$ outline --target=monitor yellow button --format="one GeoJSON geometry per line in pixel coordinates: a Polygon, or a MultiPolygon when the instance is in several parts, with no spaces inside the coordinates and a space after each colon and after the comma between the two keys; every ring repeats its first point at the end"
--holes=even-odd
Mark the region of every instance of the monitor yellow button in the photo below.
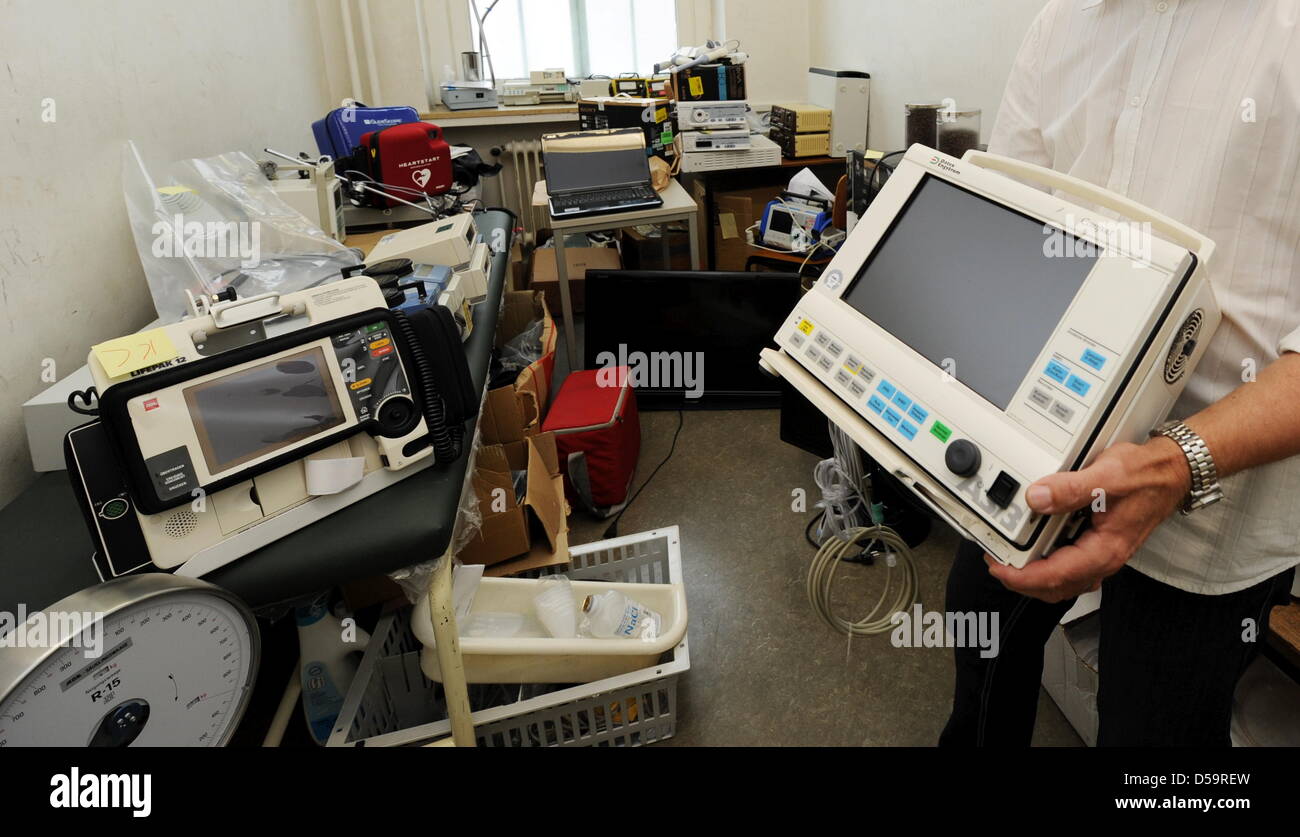
{"type": "Polygon", "coordinates": [[[358,390],[370,385],[372,382],[372,378],[366,378],[350,384],[350,389],[354,390],[358,390]]]}

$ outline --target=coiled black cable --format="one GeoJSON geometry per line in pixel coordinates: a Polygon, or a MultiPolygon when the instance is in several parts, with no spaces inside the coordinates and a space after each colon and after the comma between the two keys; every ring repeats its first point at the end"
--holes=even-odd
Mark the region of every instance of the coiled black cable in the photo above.
{"type": "Polygon", "coordinates": [[[79,414],[90,417],[98,417],[99,413],[98,407],[91,404],[98,404],[98,395],[97,388],[93,386],[83,391],[74,391],[69,394],[66,405],[73,411],[79,414]]]}
{"type": "Polygon", "coordinates": [[[463,431],[461,427],[449,428],[445,418],[445,406],[438,387],[433,367],[405,312],[393,310],[393,320],[401,336],[415,371],[414,377],[418,384],[424,405],[424,415],[429,432],[429,438],[438,463],[451,462],[459,456],[463,431]]]}

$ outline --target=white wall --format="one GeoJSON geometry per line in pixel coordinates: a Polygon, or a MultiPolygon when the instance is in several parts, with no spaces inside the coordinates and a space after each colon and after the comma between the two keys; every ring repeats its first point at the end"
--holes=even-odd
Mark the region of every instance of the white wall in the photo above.
{"type": "Polygon", "coordinates": [[[60,376],[84,364],[89,344],[128,333],[153,319],[152,305],[125,215],[120,176],[122,143],[133,137],[146,155],[161,161],[241,150],[255,153],[265,146],[312,149],[310,122],[322,114],[328,101],[316,8],[312,0],[223,0],[219,3],[138,0],[114,4],[91,0],[17,0],[5,4],[0,32],[0,56],[6,68],[0,82],[0,266],[0,393],[0,505],[33,479],[20,410],[22,402],[48,385],[40,380],[43,360],[52,359],[60,376]],[[55,122],[42,121],[45,99],[53,99],[55,122]]]}
{"type": "Polygon", "coordinates": [[[904,103],[954,98],[958,108],[981,108],[983,140],[987,141],[1013,60],[1029,24],[1047,0],[810,0],[810,48],[813,62],[828,66],[866,70],[873,76],[869,136],[870,147],[885,151],[902,149],[904,140],[904,103]]]}
{"type": "Polygon", "coordinates": [[[806,4],[787,0],[713,0],[715,13],[713,39],[739,39],[740,49],[750,56],[746,68],[746,85],[749,101],[759,106],[785,102],[802,102],[807,100],[807,68],[813,64],[810,37],[811,20],[806,10],[806,4]]]}

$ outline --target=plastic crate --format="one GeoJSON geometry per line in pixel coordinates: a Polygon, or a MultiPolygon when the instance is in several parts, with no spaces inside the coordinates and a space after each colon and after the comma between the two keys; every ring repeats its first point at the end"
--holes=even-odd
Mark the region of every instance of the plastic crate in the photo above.
{"type": "MultiPolygon", "coordinates": [[[[688,640],[684,638],[654,666],[581,685],[470,685],[469,692],[478,746],[638,746],[671,737],[675,733],[678,676],[689,669],[688,640]]],[[[382,618],[376,627],[327,746],[400,746],[426,744],[451,734],[441,685],[426,678],[420,668],[421,645],[409,627],[410,607],[382,618]]],[[[682,580],[679,532],[674,526],[570,548],[570,563],[526,574],[532,577],[563,573],[574,579],[664,584],[682,580]]]]}

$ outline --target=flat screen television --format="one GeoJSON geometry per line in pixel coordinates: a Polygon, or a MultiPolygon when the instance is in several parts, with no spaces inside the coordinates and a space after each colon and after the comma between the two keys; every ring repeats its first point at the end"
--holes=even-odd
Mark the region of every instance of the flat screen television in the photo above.
{"type": "Polygon", "coordinates": [[[629,365],[640,409],[723,409],[778,408],[782,402],[780,384],[760,371],[757,360],[761,348],[773,345],[772,339],[800,297],[800,277],[794,273],[765,272],[589,270],[585,282],[585,368],[593,369],[615,365],[629,365]]]}

